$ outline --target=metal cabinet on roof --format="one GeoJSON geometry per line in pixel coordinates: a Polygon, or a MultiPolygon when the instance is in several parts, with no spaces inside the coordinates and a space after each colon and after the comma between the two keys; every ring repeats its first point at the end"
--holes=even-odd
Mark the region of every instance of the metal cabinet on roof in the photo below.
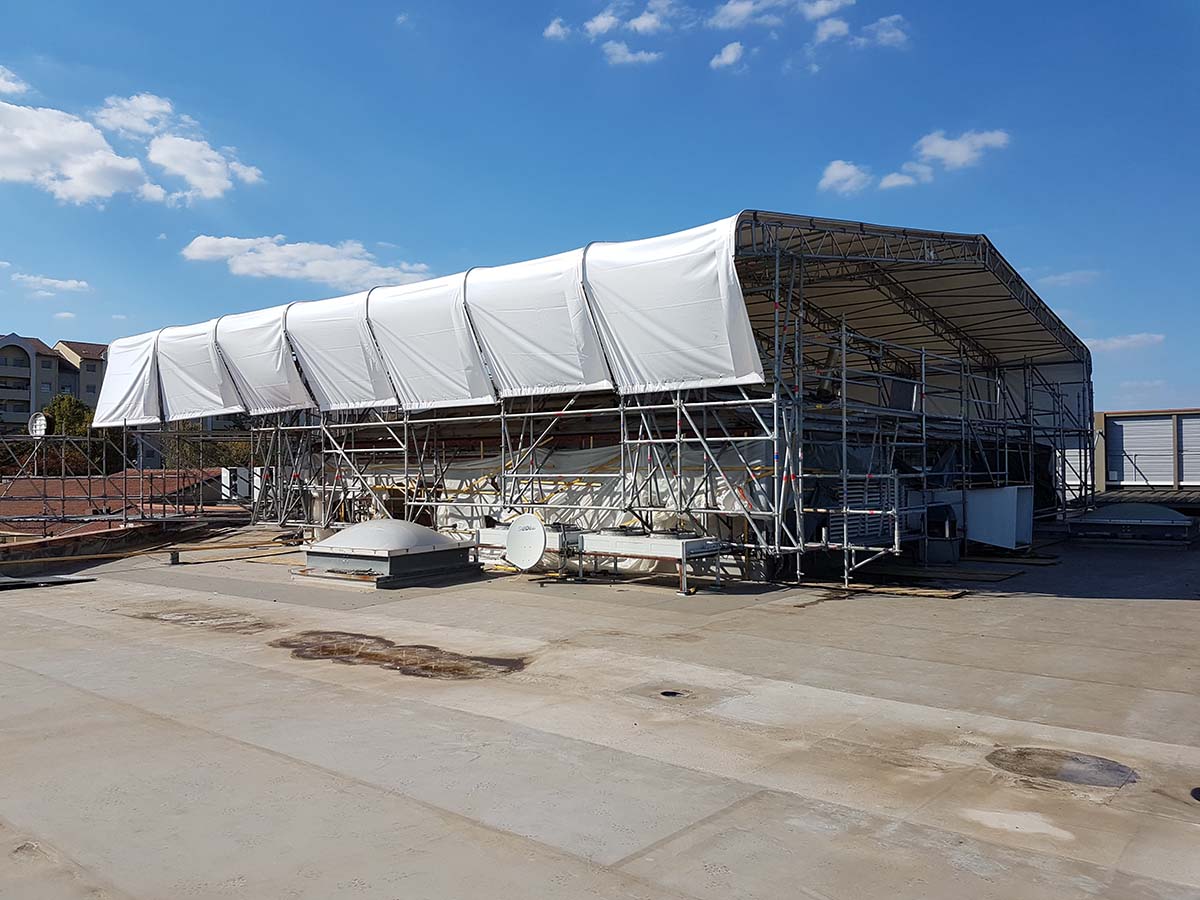
{"type": "Polygon", "coordinates": [[[1168,414],[1131,417],[1109,417],[1105,425],[1107,481],[1124,486],[1174,486],[1174,417],[1168,414]]]}

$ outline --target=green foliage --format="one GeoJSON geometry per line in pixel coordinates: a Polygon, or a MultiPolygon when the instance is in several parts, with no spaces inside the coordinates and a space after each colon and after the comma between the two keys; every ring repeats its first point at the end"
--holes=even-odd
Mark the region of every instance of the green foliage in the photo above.
{"type": "MultiPolygon", "coordinates": [[[[204,432],[199,421],[174,422],[169,430],[160,436],[165,469],[192,470],[202,468],[249,466],[251,461],[251,443],[247,440],[234,439],[232,435],[226,436],[221,431],[204,432]]],[[[231,432],[239,431],[248,426],[248,418],[245,423],[235,418],[231,432]]]]}
{"type": "Polygon", "coordinates": [[[76,397],[66,394],[59,394],[42,409],[49,420],[48,433],[62,435],[81,436],[86,435],[93,419],[93,411],[84,403],[76,397]]]}

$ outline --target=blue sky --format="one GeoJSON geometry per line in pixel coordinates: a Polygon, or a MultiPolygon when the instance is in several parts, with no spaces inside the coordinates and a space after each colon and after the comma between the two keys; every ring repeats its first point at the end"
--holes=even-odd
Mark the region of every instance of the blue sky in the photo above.
{"type": "Polygon", "coordinates": [[[559,3],[239,4],[8,4],[0,34],[0,257],[0,331],[97,341],[228,312],[548,254],[593,240],[633,238],[683,228],[751,207],[986,234],[1095,351],[1097,408],[1198,405],[1196,242],[1200,3],[899,3],[894,0],[737,0],[689,5],[663,1],[559,3]]]}

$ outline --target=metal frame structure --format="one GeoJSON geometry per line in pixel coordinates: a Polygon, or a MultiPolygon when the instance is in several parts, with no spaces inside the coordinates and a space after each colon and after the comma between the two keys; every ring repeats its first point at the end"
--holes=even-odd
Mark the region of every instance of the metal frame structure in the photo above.
{"type": "Polygon", "coordinates": [[[443,527],[473,527],[528,512],[596,527],[636,522],[648,528],[679,526],[727,540],[730,562],[749,577],[799,581],[809,553],[839,556],[843,579],[878,557],[899,554],[908,541],[925,541],[930,492],[973,488],[1037,483],[1037,515],[1060,518],[1093,502],[1091,360],[1087,350],[981,235],[947,234],[757,212],[739,218],[735,264],[765,373],[765,384],[628,395],[600,392],[499,400],[495,405],[413,412],[389,407],[349,412],[296,412],[256,418],[251,429],[255,490],[253,518],[285,525],[336,527],[371,517],[394,515],[443,527]],[[562,471],[556,463],[584,450],[608,452],[601,462],[562,471]]]}

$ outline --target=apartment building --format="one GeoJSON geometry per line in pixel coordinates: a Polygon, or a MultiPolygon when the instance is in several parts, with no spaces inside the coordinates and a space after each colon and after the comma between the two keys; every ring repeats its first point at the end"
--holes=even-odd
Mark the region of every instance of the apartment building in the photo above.
{"type": "Polygon", "coordinates": [[[39,339],[11,333],[0,337],[0,432],[18,432],[24,429],[31,413],[42,409],[58,394],[65,393],[78,398],[90,407],[95,408],[103,377],[105,344],[75,341],[59,341],[52,348],[39,339]]]}

